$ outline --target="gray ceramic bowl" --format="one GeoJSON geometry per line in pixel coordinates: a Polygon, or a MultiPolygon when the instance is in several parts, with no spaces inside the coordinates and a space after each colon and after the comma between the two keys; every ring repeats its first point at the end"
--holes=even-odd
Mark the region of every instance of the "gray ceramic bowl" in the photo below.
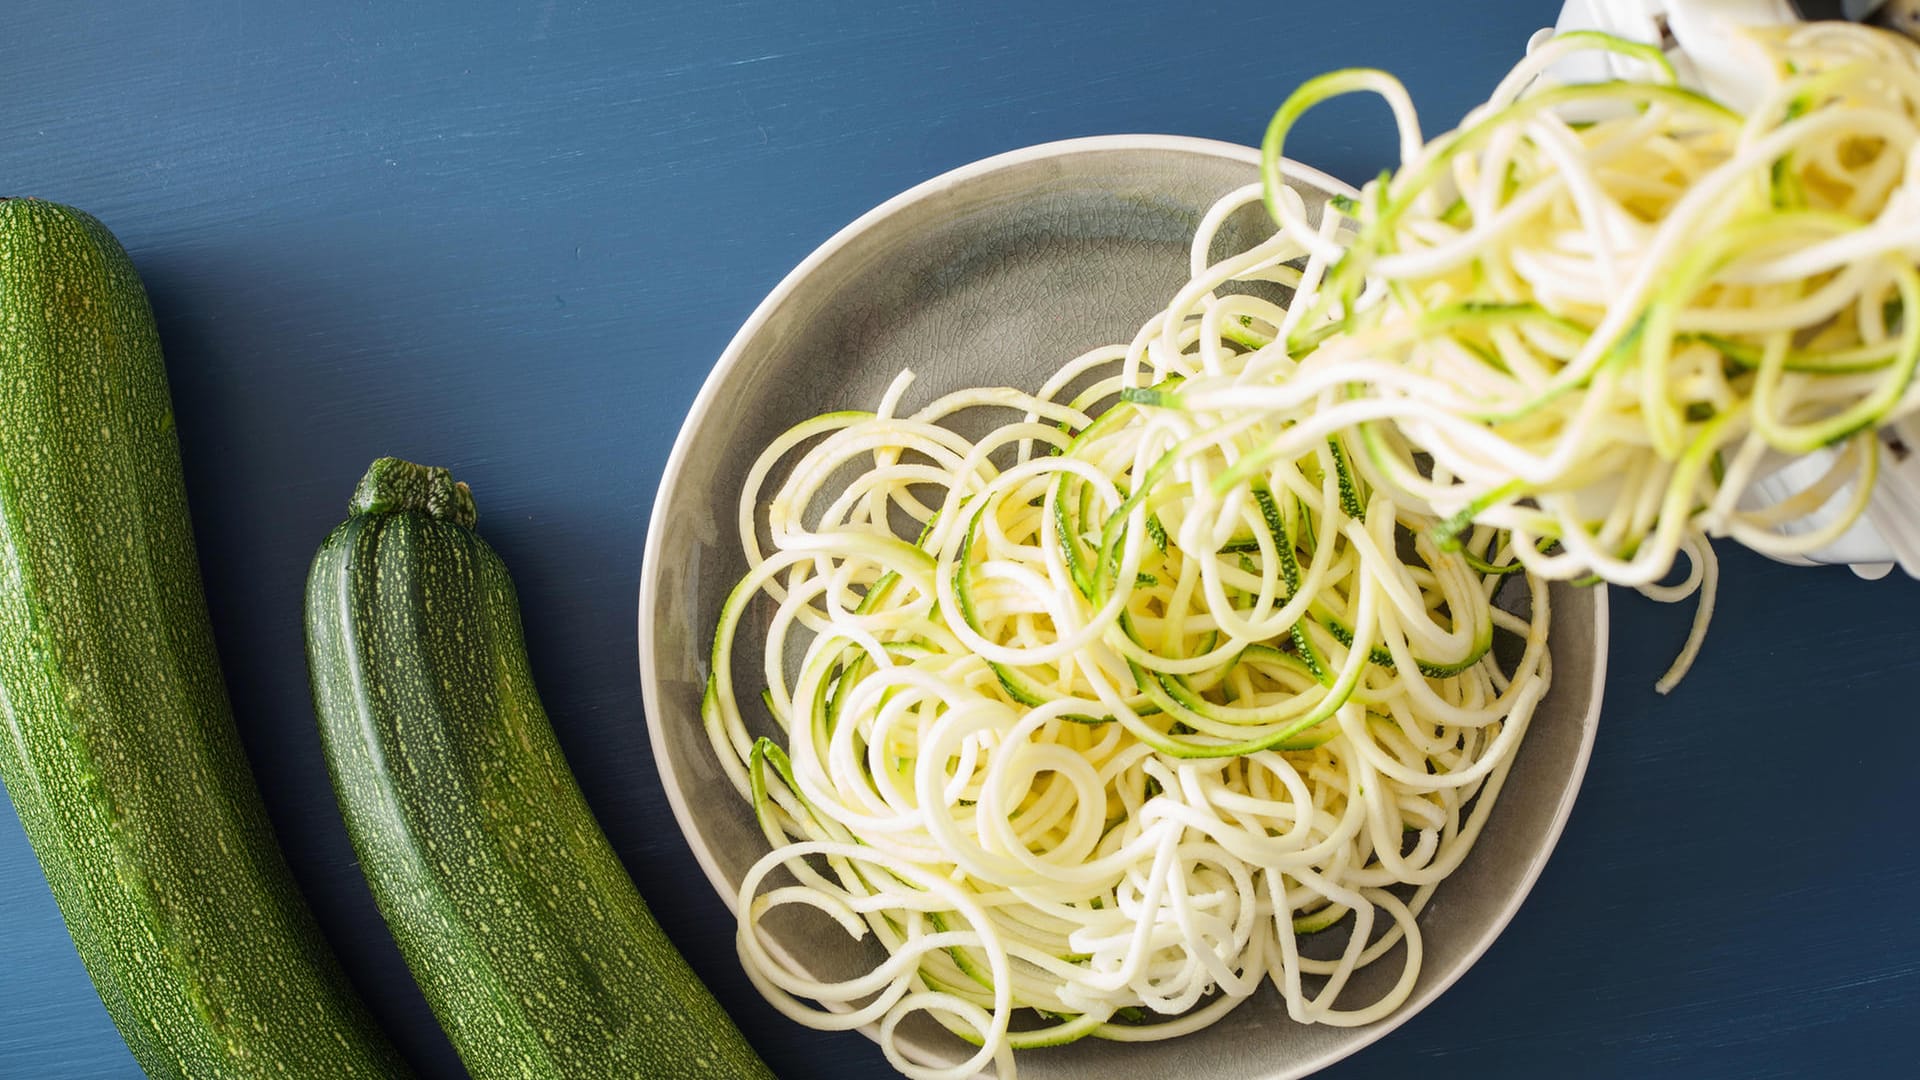
{"type": "MultiPolygon", "coordinates": [[[[714,761],[698,715],[712,627],[727,591],[745,571],[733,520],[744,474],[761,449],[788,426],[822,411],[871,407],[903,366],[918,374],[909,404],[970,384],[1035,387],[1062,362],[1095,345],[1127,340],[1186,280],[1188,243],[1202,213],[1218,197],[1257,178],[1257,154],[1246,147],[1186,138],[1123,135],[1047,144],[986,159],[921,184],[871,211],[830,239],[790,274],[754,312],[714,367],[679,433],[656,498],[645,552],[638,629],[646,712],[655,759],[678,822],[719,896],[729,910],[745,871],[768,846],[714,761]]],[[[1210,1029],[1168,1042],[1124,1045],[1093,1040],[1022,1054],[1021,1074],[1033,1080],[1111,1080],[1173,1076],[1266,1080],[1303,1075],[1366,1046],[1418,1011],[1456,980],[1504,928],[1538,875],[1566,820],[1586,766],[1601,698],[1608,617],[1604,590],[1554,587],[1552,645],[1556,682],[1533,723],[1499,804],[1472,854],[1421,916],[1427,955],[1411,999],[1388,1019],[1358,1030],[1294,1024],[1269,987],[1210,1029]]],[[[825,974],[859,961],[859,947],[843,937],[795,933],[780,942],[788,954],[825,974]]],[[[1370,1001],[1398,975],[1397,951],[1355,978],[1346,1001],[1370,1001]]],[[[1311,208],[1345,185],[1301,167],[1291,174],[1311,208]]],[[[914,1034],[925,1048],[961,1059],[967,1048],[930,1025],[914,1034]]],[[[1255,211],[1229,223],[1245,243],[1266,226],[1255,211]]],[[[751,615],[741,655],[753,655],[751,615]]]]}

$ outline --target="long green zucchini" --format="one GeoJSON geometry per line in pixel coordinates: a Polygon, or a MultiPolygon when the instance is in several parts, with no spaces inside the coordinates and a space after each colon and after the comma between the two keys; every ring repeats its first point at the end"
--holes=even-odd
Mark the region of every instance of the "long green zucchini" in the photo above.
{"type": "Polygon", "coordinates": [[[137,1061],[153,1079],[405,1077],[407,1070],[350,989],[289,874],[275,842],[232,719],[201,588],[159,342],[140,280],[122,248],[100,223],[84,213],[40,200],[0,199],[0,724],[0,773],[90,976],[137,1061]]]}
{"type": "Polygon", "coordinates": [[[589,810],[556,742],[529,671],[514,588],[504,564],[473,529],[476,516],[471,494],[445,471],[388,458],[374,463],[351,500],[351,516],[326,539],[313,562],[305,603],[309,670],[328,763],[345,821],[377,902],[428,1001],[475,1080],[642,1077],[652,1080],[749,1080],[772,1076],[657,925],[589,810]]]}

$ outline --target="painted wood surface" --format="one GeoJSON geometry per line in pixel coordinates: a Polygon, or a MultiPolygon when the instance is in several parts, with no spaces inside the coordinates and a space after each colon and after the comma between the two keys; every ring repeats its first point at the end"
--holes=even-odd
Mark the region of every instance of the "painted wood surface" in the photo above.
{"type": "MultiPolygon", "coordinates": [[[[462,1075],[378,919],[333,806],[305,686],[298,605],[306,564],[369,459],[389,453],[451,465],[483,498],[483,528],[519,580],[534,666],[559,734],[593,805],[662,922],[783,1077],[862,1080],[890,1075],[871,1043],[799,1030],[759,1001],[736,966],[727,919],[675,829],[647,751],[634,658],[634,601],[646,511],[680,416],[731,332],[782,274],[844,222],[915,181],[983,155],[1039,141],[1105,132],[1158,131],[1251,142],[1292,85],[1335,65],[1379,65],[1405,77],[1434,132],[1452,124],[1556,13],[1554,1],[1286,3],[700,3],[158,3],[23,5],[0,34],[0,189],[85,206],[121,236],[147,280],[167,352],[210,602],[243,736],[294,871],[359,984],[427,1077],[462,1075]]],[[[1650,688],[1683,636],[1687,613],[1618,595],[1607,711],[1586,788],[1558,852],[1508,933],[1441,1002],[1328,1076],[1876,1076],[1912,1074],[1920,1009],[1920,842],[1907,813],[1920,789],[1920,584],[1782,567],[1729,552],[1721,611],[1701,666],[1670,699],[1650,688]]],[[[136,1074],[84,975],[12,813],[0,813],[0,1077],[65,1080],[136,1074]]],[[[1391,143],[1378,105],[1354,104],[1313,119],[1289,148],[1305,160],[1356,182],[1387,164],[1391,143]]]]}

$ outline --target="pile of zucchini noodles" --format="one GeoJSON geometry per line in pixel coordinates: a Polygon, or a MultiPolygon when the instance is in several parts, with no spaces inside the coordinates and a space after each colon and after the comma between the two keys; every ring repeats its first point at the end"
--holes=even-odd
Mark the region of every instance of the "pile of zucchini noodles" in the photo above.
{"type": "Polygon", "coordinates": [[[1854,27],[1803,26],[1754,41],[1776,88],[1744,116],[1678,86],[1658,51],[1591,34],[1562,35],[1528,58],[1455,132],[1425,142],[1402,87],[1378,72],[1340,72],[1307,84],[1280,109],[1267,136],[1265,181],[1228,195],[1207,214],[1192,244],[1191,282],[1128,343],[1077,357],[1038,390],[970,389],[907,412],[904,372],[873,411],[831,413],[796,426],[767,448],[746,479],[738,525],[751,568],[721,612],[703,715],[716,752],[773,847],[741,884],[739,950],[753,981],[783,1013],[820,1029],[875,1025],[891,1063],[918,1079],[1016,1073],[1013,1050],[1093,1037],[1159,1040],[1208,1026],[1270,979],[1295,1021],[1358,1026],[1386,1016],[1410,995],[1421,966],[1420,910],[1473,847],[1550,679],[1548,580],[1588,578],[1681,598],[1712,582],[1711,534],[1779,553],[1819,547],[1859,515],[1875,473],[1877,424],[1915,407],[1911,378],[1920,350],[1920,182],[1914,179],[1920,73],[1908,44],[1854,27]],[[1383,94],[1400,125],[1401,167],[1315,216],[1278,173],[1285,134],[1311,104],[1359,88],[1383,94]],[[807,908],[882,946],[888,958],[862,976],[827,982],[773,947],[765,920],[785,907],[807,908]],[[1828,477],[1785,503],[1754,510],[1740,496],[1773,458],[1840,446],[1828,477]],[[1534,78],[1568,49],[1605,48],[1645,61],[1643,81],[1555,87],[1534,78]],[[929,1016],[979,1048],[959,1063],[916,1060],[896,1031],[914,1013],[929,1016]],[[1233,212],[1263,199],[1279,230],[1259,246],[1210,263],[1214,238],[1233,212]],[[1355,971],[1395,953],[1399,975],[1372,1001],[1342,1000],[1355,971]],[[738,667],[733,642],[744,619],[764,620],[765,652],[738,667]],[[735,691],[757,683],[773,737],[754,737],[735,691]],[[1000,422],[979,439],[958,432],[984,410],[1000,422]],[[1663,584],[1683,551],[1692,570],[1663,584]]]}

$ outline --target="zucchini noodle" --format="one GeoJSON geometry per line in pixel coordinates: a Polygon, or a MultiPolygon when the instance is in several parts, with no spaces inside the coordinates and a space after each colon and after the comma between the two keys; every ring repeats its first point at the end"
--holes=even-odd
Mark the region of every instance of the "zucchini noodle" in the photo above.
{"type": "MultiPolygon", "coordinates": [[[[1307,83],[1277,111],[1262,148],[1268,191],[1276,189],[1285,141],[1302,114],[1332,96],[1367,89],[1387,96],[1403,146],[1401,165],[1345,206],[1353,235],[1312,300],[1268,328],[1300,370],[1289,379],[1267,364],[1181,392],[1180,404],[1206,413],[1228,402],[1292,409],[1304,394],[1337,384],[1348,394],[1328,423],[1354,432],[1357,472],[1390,497],[1447,517],[1440,539],[1449,545],[1469,523],[1509,531],[1519,560],[1542,578],[1604,580],[1671,600],[1704,586],[1693,635],[1660,689],[1670,688],[1697,652],[1712,602],[1711,536],[1789,559],[1831,544],[1864,513],[1880,465],[1878,429],[1920,408],[1914,374],[1920,351],[1920,168],[1920,52],[1904,37],[1848,23],[1810,23],[1752,31],[1743,43],[1768,89],[1744,115],[1681,87],[1659,50],[1588,32],[1561,34],[1533,53],[1455,131],[1426,142],[1398,84],[1379,72],[1341,72],[1307,83]],[[1535,78],[1569,52],[1602,48],[1642,62],[1644,81],[1554,87],[1535,78]],[[1748,492],[1754,480],[1789,460],[1829,447],[1836,451],[1823,477],[1785,500],[1764,506],[1748,492]],[[1680,589],[1659,585],[1682,552],[1694,566],[1680,589]]],[[[1298,214],[1274,203],[1274,219],[1303,245],[1320,234],[1298,214]]]]}
{"type": "Polygon", "coordinates": [[[1657,51],[1592,34],[1565,34],[1531,56],[1456,131],[1426,142],[1401,86],[1380,72],[1342,72],[1308,83],[1280,109],[1266,138],[1264,181],[1229,194],[1205,215],[1191,248],[1191,282],[1129,342],[1079,356],[1037,390],[970,389],[906,410],[912,375],[903,372],[872,411],[833,412],[798,425],[767,448],[746,478],[737,527],[750,567],[719,615],[702,717],[717,756],[771,845],[740,885],[738,950],[753,982],[783,1014],[820,1029],[874,1028],[891,1064],[922,1080],[1016,1074],[1015,1051],[1091,1038],[1159,1040],[1206,1027],[1270,982],[1296,1022],[1359,1026],[1387,1016],[1411,995],[1422,964],[1421,910],[1473,848],[1550,681],[1549,581],[1625,583],[1665,601],[1701,594],[1700,618],[1663,692],[1697,653],[1716,578],[1710,535],[1784,555],[1820,546],[1857,517],[1875,475],[1878,425],[1915,407],[1920,195],[1910,177],[1920,86],[1912,48],[1856,28],[1816,27],[1755,40],[1778,86],[1746,116],[1678,87],[1657,51]],[[1282,146],[1294,122],[1318,100],[1362,89],[1385,95],[1400,128],[1400,169],[1315,214],[1280,176],[1282,146]],[[820,918],[877,945],[872,969],[845,979],[817,976],[776,949],[769,919],[820,918]],[[1608,48],[1645,61],[1647,81],[1555,88],[1534,76],[1576,48],[1608,48]],[[1781,456],[1839,447],[1826,478],[1771,508],[1742,502],[1748,483],[1781,456]],[[1212,262],[1214,235],[1236,211],[1263,202],[1279,229],[1259,245],[1212,262]],[[921,1060],[899,1025],[932,1021],[977,1047],[964,1061],[921,1060]],[[1399,972],[1382,996],[1352,1001],[1353,973],[1383,959],[1399,972]],[[734,655],[745,623],[765,638],[751,659],[734,655]],[[751,723],[735,685],[761,688],[751,723]]]}
{"type": "Polygon", "coordinates": [[[1092,1038],[1163,1039],[1207,1025],[1271,980],[1296,1020],[1355,1026],[1383,1017],[1410,994],[1421,960],[1418,911],[1472,848],[1550,676],[1545,582],[1516,562],[1510,536],[1479,528],[1449,551],[1431,537],[1440,518],[1390,502],[1353,469],[1346,433],[1318,433],[1281,455],[1271,447],[1309,413],[1155,408],[1150,397],[1272,359],[1243,341],[1247,325],[1284,322],[1281,303],[1218,289],[1228,281],[1307,289],[1327,267],[1285,234],[1209,268],[1204,254],[1231,211],[1263,197],[1256,183],[1217,206],[1195,239],[1196,282],[1130,346],[1099,349],[1070,363],[1039,392],[967,390],[902,413],[911,375],[901,375],[874,412],[830,413],[789,430],[752,466],[739,508],[739,533],[752,567],[722,611],[703,714],[717,753],[773,847],[742,883],[740,953],[757,986],[787,1015],[821,1028],[877,1025],[888,1060],[912,1077],[1014,1076],[1013,1050],[1092,1038]],[[763,924],[776,910],[798,904],[882,945],[888,959],[855,979],[825,982],[775,955],[763,924]],[[914,1060],[895,1032],[916,1011],[980,1046],[971,1059],[949,1065],[914,1060]],[[1392,953],[1402,974],[1378,1001],[1343,1000],[1354,970],[1392,953]],[[736,671],[733,638],[763,597],[767,642],[759,664],[736,671]],[[756,681],[778,737],[754,738],[735,694],[756,681]]]}

